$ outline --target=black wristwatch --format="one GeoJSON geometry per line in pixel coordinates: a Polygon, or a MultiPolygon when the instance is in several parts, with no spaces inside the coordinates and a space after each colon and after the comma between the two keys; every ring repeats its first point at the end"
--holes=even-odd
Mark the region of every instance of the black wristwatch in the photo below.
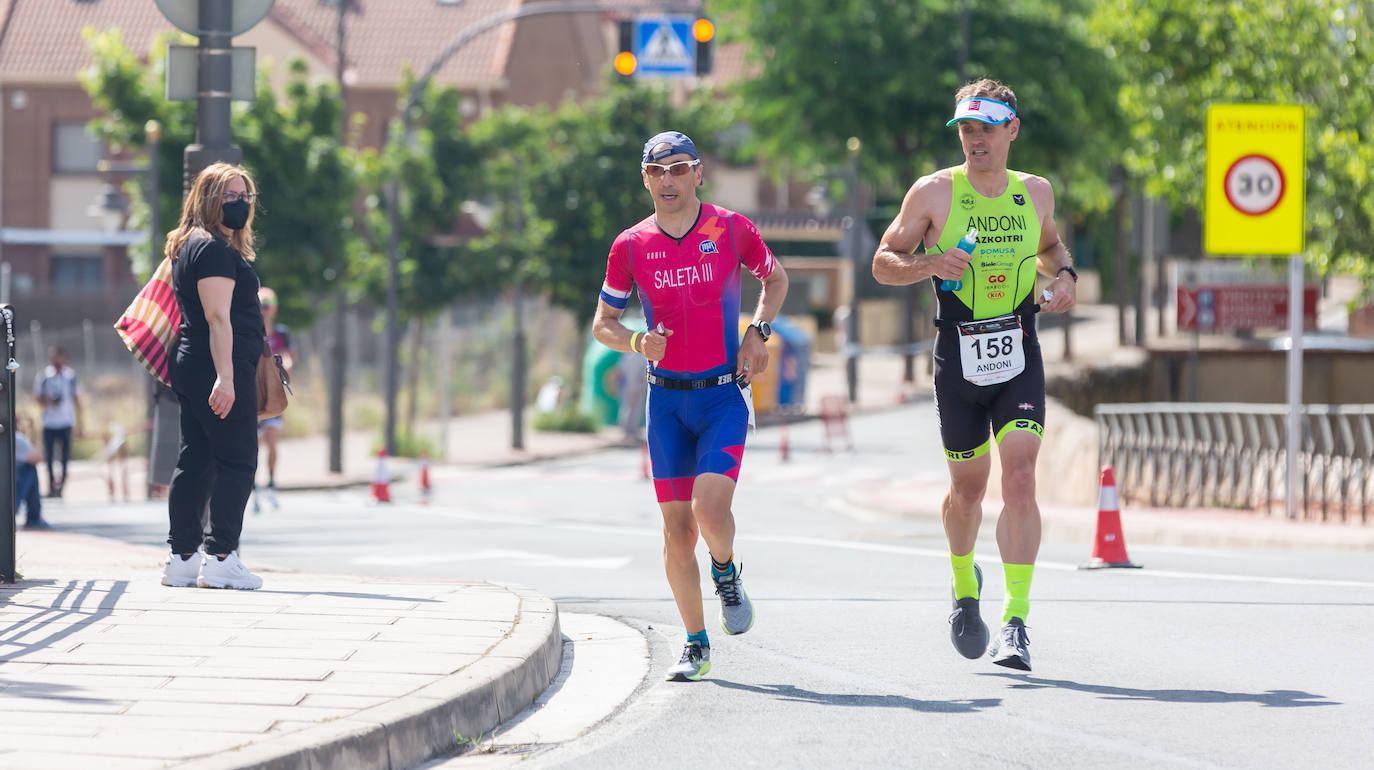
{"type": "Polygon", "coordinates": [[[757,330],[762,340],[766,343],[770,338],[772,334],[771,324],[767,321],[759,320],[750,324],[751,327],[757,330]]]}
{"type": "Polygon", "coordinates": [[[1059,273],[1068,272],[1075,284],[1078,282],[1078,275],[1074,268],[1070,265],[1061,266],[1056,272],[1054,276],[1058,277],[1059,273]]]}

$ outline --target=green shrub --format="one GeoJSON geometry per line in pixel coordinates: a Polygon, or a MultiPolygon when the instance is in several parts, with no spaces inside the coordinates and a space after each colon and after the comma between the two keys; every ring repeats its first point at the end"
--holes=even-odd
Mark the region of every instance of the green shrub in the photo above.
{"type": "Polygon", "coordinates": [[[594,417],[584,413],[574,407],[559,410],[554,412],[537,414],[534,419],[533,426],[535,430],[558,432],[593,433],[597,432],[598,426],[594,417]]]}
{"type": "MultiPolygon", "coordinates": [[[[396,457],[418,458],[422,453],[432,457],[437,457],[436,446],[434,439],[420,436],[412,436],[404,431],[398,430],[396,436],[396,457]]],[[[384,444],[384,437],[379,435],[372,445],[372,451],[374,455],[384,444]]]]}

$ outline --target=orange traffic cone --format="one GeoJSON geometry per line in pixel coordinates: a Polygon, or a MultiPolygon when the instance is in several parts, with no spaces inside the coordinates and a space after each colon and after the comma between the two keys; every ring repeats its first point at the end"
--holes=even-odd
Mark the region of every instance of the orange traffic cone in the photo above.
{"type": "Polygon", "coordinates": [[[1109,465],[1102,468],[1101,475],[1098,518],[1092,558],[1089,563],[1080,565],[1080,569],[1117,568],[1138,568],[1142,565],[1132,563],[1128,557],[1121,524],[1117,490],[1112,467],[1109,465]]]}
{"type": "Polygon", "coordinates": [[[427,452],[422,452],[420,458],[419,483],[419,490],[423,502],[428,502],[432,494],[432,487],[429,472],[429,460],[427,452]]]}
{"type": "Polygon", "coordinates": [[[386,470],[386,462],[387,452],[384,446],[378,450],[378,463],[371,489],[373,498],[376,502],[387,503],[391,502],[389,490],[389,477],[386,470]]]}

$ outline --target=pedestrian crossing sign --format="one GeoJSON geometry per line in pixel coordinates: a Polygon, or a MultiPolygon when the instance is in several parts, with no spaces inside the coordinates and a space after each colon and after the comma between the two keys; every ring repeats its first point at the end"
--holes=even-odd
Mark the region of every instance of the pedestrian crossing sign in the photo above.
{"type": "Polygon", "coordinates": [[[637,75],[685,76],[694,74],[696,53],[695,41],[691,32],[691,26],[695,19],[692,15],[641,17],[635,18],[635,52],[638,62],[637,75]]]}

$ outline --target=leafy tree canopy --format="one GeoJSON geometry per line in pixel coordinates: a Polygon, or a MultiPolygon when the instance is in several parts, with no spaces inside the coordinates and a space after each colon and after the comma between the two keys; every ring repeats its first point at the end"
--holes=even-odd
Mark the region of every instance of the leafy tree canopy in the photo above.
{"type": "MultiPolygon", "coordinates": [[[[284,100],[276,97],[266,70],[259,73],[255,103],[234,106],[231,134],[243,151],[245,168],[254,176],[262,193],[255,222],[260,258],[255,266],[263,281],[278,291],[283,322],[309,326],[320,311],[318,300],[346,277],[346,258],[353,232],[352,205],[357,190],[350,152],[340,143],[342,101],[332,84],[308,85],[305,65],[297,60],[290,65],[284,100]]],[[[196,109],[195,102],[168,102],[164,97],[167,42],[175,35],[155,40],[146,66],[124,45],[118,29],[101,33],[88,29],[85,33],[94,62],[82,75],[83,85],[104,117],[94,121],[94,128],[116,151],[136,148],[145,143],[145,124],[149,119],[161,122],[159,221],[169,231],[179,222],[182,197],[184,148],[195,141],[196,109]]],[[[160,259],[162,243],[136,257],[140,273],[151,271],[160,259]]]]}
{"type": "Polygon", "coordinates": [[[712,6],[724,12],[723,37],[751,40],[749,59],[758,76],[740,80],[734,89],[745,105],[757,146],[775,167],[803,171],[843,161],[848,136],[863,141],[863,173],[885,197],[899,196],[915,177],[961,160],[957,136],[945,124],[953,110],[953,94],[959,88],[960,15],[967,8],[969,33],[967,80],[986,76],[1003,81],[1017,93],[1022,132],[1013,149],[1011,165],[1051,177],[1069,189],[1060,193],[1083,207],[1100,208],[1108,204],[1107,172],[1115,158],[1111,150],[1120,124],[1117,106],[1118,70],[1100,47],[1092,43],[1078,0],[1030,0],[1020,3],[948,0],[916,3],[905,0],[722,0],[712,6]]]}
{"type": "Polygon", "coordinates": [[[1092,28],[1108,47],[1108,55],[1127,75],[1118,100],[1131,125],[1124,158],[1131,171],[1145,180],[1151,193],[1167,197],[1177,207],[1202,208],[1205,182],[1205,112],[1214,103],[1287,103],[1304,105],[1307,117],[1307,258],[1316,269],[1353,273],[1374,284],[1368,237],[1374,218],[1374,56],[1374,18],[1368,4],[1328,0],[1301,0],[1277,4],[1254,0],[1196,3],[1185,0],[1110,0],[1101,4],[1092,19],[1092,28]]]}

